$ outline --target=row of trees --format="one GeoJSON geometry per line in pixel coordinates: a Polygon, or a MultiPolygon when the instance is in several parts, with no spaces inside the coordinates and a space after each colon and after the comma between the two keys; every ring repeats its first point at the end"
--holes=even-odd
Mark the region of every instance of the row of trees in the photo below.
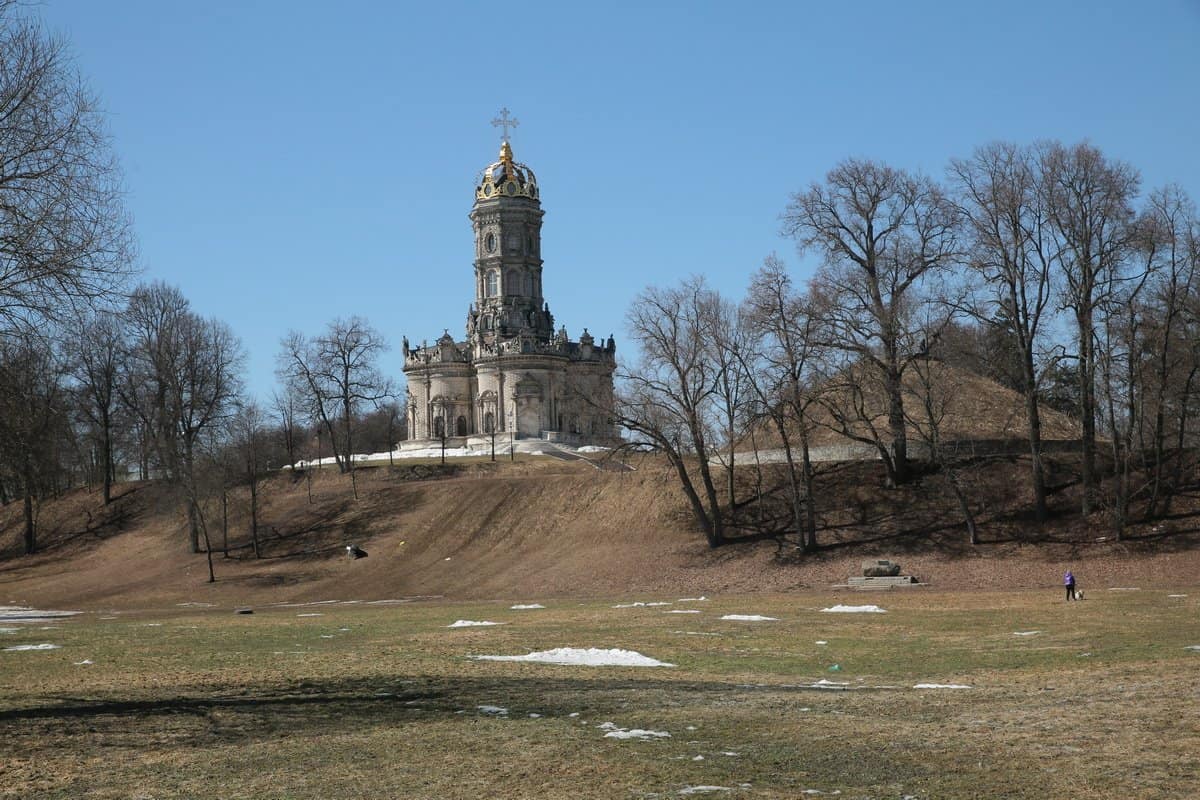
{"type": "Polygon", "coordinates": [[[643,441],[668,454],[710,545],[724,542],[728,509],[736,504],[730,468],[724,504],[710,463],[719,457],[732,468],[736,450],[769,426],[782,443],[793,499],[793,525],[808,548],[817,545],[809,435],[818,424],[876,449],[891,487],[910,480],[909,431],[937,445],[940,411],[929,402],[905,404],[905,383],[929,386],[940,373],[928,368],[929,359],[969,343],[974,367],[1023,394],[1034,514],[1041,521],[1049,514],[1041,419],[1046,405],[1071,413],[1080,423],[1082,513],[1110,509],[1120,536],[1135,497],[1144,498],[1147,517],[1165,513],[1183,479],[1183,451],[1196,445],[1196,414],[1200,393],[1200,230],[1194,205],[1181,188],[1172,185],[1141,196],[1138,171],[1089,145],[992,143],[950,163],[943,182],[871,161],[848,160],[792,199],[782,217],[784,233],[796,240],[800,253],[820,258],[808,285],[798,286],[778,258],[767,258],[738,305],[723,298],[696,277],[673,288],[648,288],[628,313],[631,333],[641,346],[643,359],[621,375],[620,420],[643,441]],[[1115,471],[1103,494],[1098,453],[1103,446],[1115,471]]]}
{"type": "Polygon", "coordinates": [[[47,34],[16,0],[0,0],[0,502],[23,501],[25,551],[35,551],[39,500],[82,482],[100,486],[105,504],[112,502],[114,480],[130,472],[166,480],[186,512],[188,537],[193,552],[212,551],[205,508],[235,480],[250,486],[253,545],[257,553],[257,488],[265,468],[321,455],[327,441],[340,469],[352,470],[350,454],[357,446],[391,450],[403,423],[392,384],[380,374],[376,361],[387,345],[363,319],[335,320],[323,334],[309,339],[293,332],[284,340],[279,360],[282,387],[266,411],[244,394],[244,351],[227,324],[195,313],[180,290],[157,282],[128,289],[135,257],[130,223],[122,204],[121,178],[96,99],[71,62],[65,42],[47,34]]]}

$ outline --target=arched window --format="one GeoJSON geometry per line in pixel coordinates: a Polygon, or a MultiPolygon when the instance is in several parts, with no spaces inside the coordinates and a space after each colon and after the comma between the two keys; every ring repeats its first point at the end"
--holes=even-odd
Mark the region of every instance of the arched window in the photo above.
{"type": "Polygon", "coordinates": [[[495,417],[493,412],[489,411],[484,414],[483,423],[484,432],[488,434],[495,432],[495,417]]]}
{"type": "Polygon", "coordinates": [[[467,421],[465,416],[459,415],[456,420],[457,436],[466,436],[468,432],[467,421]]]}
{"type": "Polygon", "coordinates": [[[434,437],[440,439],[444,437],[445,433],[445,424],[442,416],[437,416],[434,420],[434,437]]]}

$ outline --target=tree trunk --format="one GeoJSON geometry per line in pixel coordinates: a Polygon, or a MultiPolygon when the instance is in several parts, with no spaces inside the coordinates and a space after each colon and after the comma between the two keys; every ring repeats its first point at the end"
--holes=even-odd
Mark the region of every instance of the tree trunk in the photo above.
{"type": "Polygon", "coordinates": [[[222,523],[223,545],[223,557],[229,558],[228,545],[228,507],[227,488],[222,486],[222,523]]]}
{"type": "Polygon", "coordinates": [[[1169,514],[1174,497],[1179,488],[1182,481],[1184,450],[1191,388],[1198,373],[1200,366],[1193,366],[1189,373],[1180,396],[1180,407],[1178,429],[1176,443],[1176,455],[1173,467],[1170,488],[1164,501],[1163,514],[1169,514]]]}
{"type": "Polygon", "coordinates": [[[715,528],[707,513],[701,500],[694,487],[682,456],[673,450],[667,452],[669,461],[674,465],[694,516],[700,526],[710,548],[716,548],[722,544],[720,533],[715,528]]]}
{"type": "Polygon", "coordinates": [[[803,547],[804,544],[804,530],[802,522],[802,504],[792,447],[785,423],[781,415],[772,413],[772,418],[775,423],[783,445],[787,465],[792,515],[792,524],[803,547]]]}
{"type": "Polygon", "coordinates": [[[1033,363],[1033,352],[1027,348],[1022,355],[1022,369],[1024,373],[1026,410],[1028,423],[1031,460],[1031,473],[1034,502],[1035,518],[1040,523],[1045,521],[1048,517],[1047,492],[1045,482],[1045,471],[1042,456],[1042,444],[1040,410],[1036,387],[1036,378],[1033,363]]]}
{"type": "Polygon", "coordinates": [[[30,554],[34,553],[36,549],[36,531],[32,492],[28,482],[25,487],[24,498],[24,539],[25,553],[30,554]]]}
{"type": "Polygon", "coordinates": [[[258,481],[257,476],[251,475],[249,483],[250,491],[251,530],[254,553],[256,558],[261,558],[260,544],[258,534],[258,520],[257,487],[258,481]]]}
{"type": "Polygon", "coordinates": [[[105,409],[102,414],[102,458],[103,480],[103,501],[105,505],[110,504],[112,499],[112,476],[113,472],[112,457],[112,437],[111,426],[108,413],[105,409]]]}
{"type": "Polygon", "coordinates": [[[968,499],[960,484],[955,470],[947,465],[945,466],[947,478],[958,503],[968,531],[970,544],[976,547],[979,543],[979,539],[976,521],[969,504],[968,499]]]}
{"type": "Polygon", "coordinates": [[[815,510],[814,473],[812,464],[807,433],[802,426],[801,441],[802,465],[805,489],[804,503],[805,507],[805,522],[807,534],[805,549],[810,552],[815,551],[818,547],[815,510]]]}
{"type": "Polygon", "coordinates": [[[1081,467],[1082,499],[1081,513],[1088,515],[1094,510],[1095,488],[1095,403],[1092,334],[1092,315],[1089,310],[1079,317],[1080,339],[1079,367],[1078,371],[1082,433],[1082,463],[1081,467]]]}
{"type": "Polygon", "coordinates": [[[889,474],[889,481],[893,487],[906,483],[909,476],[905,419],[903,408],[901,374],[899,369],[893,365],[889,365],[886,378],[886,389],[889,401],[889,430],[892,441],[892,468],[889,474]]]}

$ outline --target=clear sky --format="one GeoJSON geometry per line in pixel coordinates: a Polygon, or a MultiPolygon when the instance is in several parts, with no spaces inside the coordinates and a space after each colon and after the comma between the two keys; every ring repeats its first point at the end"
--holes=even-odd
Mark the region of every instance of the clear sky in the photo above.
{"type": "Polygon", "coordinates": [[[116,150],[124,165],[145,277],[178,285],[199,312],[228,321],[249,351],[249,388],[262,398],[271,392],[278,341],[290,328],[316,334],[331,318],[355,314],[368,318],[393,344],[386,371],[400,378],[400,338],[434,340],[445,328],[461,339],[473,291],[470,211],[476,174],[496,157],[500,133],[488,124],[505,105],[521,122],[512,137],[514,155],[537,172],[544,210],[544,292],[558,321],[576,338],[585,326],[598,336],[616,335],[619,355],[633,354],[624,337],[624,312],[640,289],[698,273],[735,298],[767,254],[779,252],[803,279],[811,268],[779,234],[779,218],[791,195],[852,155],[941,176],[947,161],[991,140],[1084,139],[1140,169],[1147,189],[1175,181],[1200,200],[1200,0],[947,2],[420,2],[268,0],[46,0],[31,10],[70,41],[79,66],[105,103],[116,150]]]}

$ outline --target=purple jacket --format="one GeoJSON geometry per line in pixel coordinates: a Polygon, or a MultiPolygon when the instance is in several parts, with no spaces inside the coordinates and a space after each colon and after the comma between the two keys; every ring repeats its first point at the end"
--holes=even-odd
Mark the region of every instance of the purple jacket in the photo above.
{"type": "Polygon", "coordinates": [[[1071,571],[1067,571],[1064,576],[1064,585],[1071,586],[1075,585],[1075,579],[1071,571]]]}

